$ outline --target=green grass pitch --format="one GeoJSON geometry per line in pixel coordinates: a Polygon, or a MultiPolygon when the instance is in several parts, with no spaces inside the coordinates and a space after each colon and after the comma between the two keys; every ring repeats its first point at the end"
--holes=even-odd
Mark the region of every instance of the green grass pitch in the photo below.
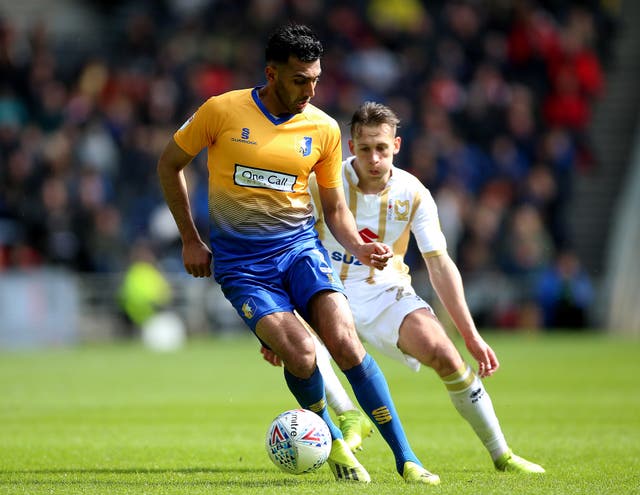
{"type": "Polygon", "coordinates": [[[367,440],[359,457],[374,480],[369,486],[337,484],[326,465],[315,473],[298,477],[282,473],[270,463],[264,449],[264,435],[273,416],[296,405],[285,386],[281,371],[263,362],[254,338],[196,340],[175,354],[155,354],[136,343],[26,352],[0,352],[0,494],[295,494],[394,493],[483,494],[640,494],[640,343],[596,335],[486,334],[498,354],[503,369],[485,382],[513,450],[547,468],[545,476],[524,477],[495,472],[484,449],[450,404],[446,392],[430,369],[416,373],[374,353],[386,375],[413,448],[428,468],[442,476],[441,487],[407,486],[395,472],[391,452],[378,434],[367,440]]]}

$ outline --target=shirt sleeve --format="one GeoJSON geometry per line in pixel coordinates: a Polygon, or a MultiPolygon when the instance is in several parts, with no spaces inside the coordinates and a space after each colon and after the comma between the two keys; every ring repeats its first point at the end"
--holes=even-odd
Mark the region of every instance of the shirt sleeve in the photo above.
{"type": "Polygon", "coordinates": [[[431,194],[425,187],[420,184],[417,191],[418,199],[416,209],[412,219],[411,226],[412,231],[421,254],[426,257],[439,255],[446,251],[447,246],[445,237],[441,229],[436,204],[431,194]]]}
{"type": "Polygon", "coordinates": [[[329,124],[326,131],[326,137],[323,143],[323,151],[321,157],[314,167],[316,178],[318,185],[327,188],[331,188],[342,187],[342,157],[341,136],[340,129],[336,121],[332,120],[329,124]]]}
{"type": "Polygon", "coordinates": [[[173,135],[175,141],[184,151],[190,155],[195,156],[204,148],[209,146],[215,142],[218,127],[220,120],[219,112],[216,111],[216,97],[212,97],[200,106],[196,111],[173,135]]]}

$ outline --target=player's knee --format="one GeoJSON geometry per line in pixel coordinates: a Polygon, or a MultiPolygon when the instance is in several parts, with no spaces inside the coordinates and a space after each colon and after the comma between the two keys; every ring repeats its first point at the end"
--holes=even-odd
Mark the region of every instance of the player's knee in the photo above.
{"type": "Polygon", "coordinates": [[[436,372],[441,377],[450,375],[460,369],[464,363],[457,351],[449,349],[441,349],[440,352],[436,351],[433,356],[431,364],[429,364],[436,372]]]}
{"type": "Polygon", "coordinates": [[[348,369],[360,364],[366,352],[355,332],[345,332],[328,339],[329,342],[325,344],[337,365],[342,369],[348,369]]]}
{"type": "Polygon", "coordinates": [[[456,365],[452,360],[441,360],[434,366],[434,370],[436,371],[439,376],[443,377],[448,376],[454,373],[460,369],[462,362],[460,365],[456,365]]]}
{"type": "Polygon", "coordinates": [[[463,364],[463,360],[453,344],[444,338],[437,342],[430,342],[428,346],[423,347],[416,357],[418,358],[423,365],[430,367],[440,376],[446,376],[451,374],[458,370],[463,364]]]}
{"type": "Polygon", "coordinates": [[[286,367],[292,374],[301,378],[308,378],[313,373],[316,364],[315,347],[313,340],[309,336],[286,346],[282,353],[281,357],[286,367]]]}

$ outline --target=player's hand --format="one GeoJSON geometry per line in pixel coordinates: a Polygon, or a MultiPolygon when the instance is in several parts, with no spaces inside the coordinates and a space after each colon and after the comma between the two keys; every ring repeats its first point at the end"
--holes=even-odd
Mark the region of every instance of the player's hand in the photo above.
{"type": "Polygon", "coordinates": [[[393,257],[393,253],[390,247],[384,243],[376,242],[369,242],[371,243],[366,243],[360,246],[359,252],[356,256],[360,262],[368,266],[381,270],[385,268],[389,260],[393,257]]]}
{"type": "Polygon", "coordinates": [[[191,242],[183,243],[182,253],[184,266],[187,273],[197,278],[211,276],[211,269],[212,253],[208,246],[199,239],[191,242]]]}
{"type": "Polygon", "coordinates": [[[467,348],[470,353],[478,363],[478,376],[485,378],[491,376],[498,370],[500,365],[496,355],[492,348],[479,336],[465,342],[467,348]]]}
{"type": "Polygon", "coordinates": [[[268,362],[274,366],[278,367],[282,365],[282,362],[279,356],[277,356],[274,352],[267,348],[263,346],[262,346],[260,350],[263,356],[264,360],[268,362]]]}

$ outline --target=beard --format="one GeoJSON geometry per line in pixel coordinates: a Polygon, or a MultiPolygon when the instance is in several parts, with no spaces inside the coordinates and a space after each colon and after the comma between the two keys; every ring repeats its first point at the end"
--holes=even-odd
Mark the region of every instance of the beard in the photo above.
{"type": "Polygon", "coordinates": [[[304,109],[308,100],[307,98],[302,98],[298,100],[292,99],[288,92],[281,84],[277,83],[275,88],[275,92],[278,99],[281,105],[285,110],[286,113],[292,114],[296,114],[301,113],[304,109]],[[301,106],[302,103],[305,103],[305,106],[301,106]]]}

